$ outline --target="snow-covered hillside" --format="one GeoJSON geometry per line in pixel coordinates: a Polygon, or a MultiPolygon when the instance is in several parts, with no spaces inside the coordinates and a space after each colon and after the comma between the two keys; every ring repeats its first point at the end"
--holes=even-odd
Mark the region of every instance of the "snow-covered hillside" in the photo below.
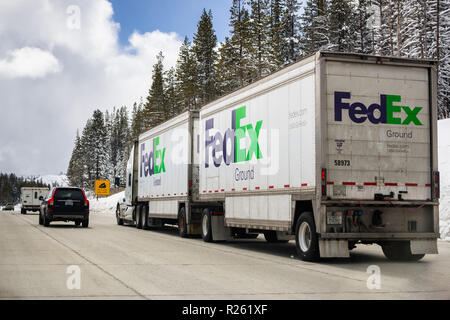
{"type": "Polygon", "coordinates": [[[68,186],[69,182],[67,176],[63,174],[59,174],[61,175],[48,175],[32,176],[26,177],[29,179],[33,179],[38,181],[41,180],[44,184],[48,184],[52,186],[50,187],[57,186],[68,186]]]}
{"type": "Polygon", "coordinates": [[[450,241],[450,119],[443,120],[439,120],[438,125],[438,150],[439,166],[441,186],[440,213],[440,228],[441,238],[445,239],[450,241]]]}
{"type": "Polygon", "coordinates": [[[125,195],[125,191],[123,191],[108,197],[104,198],[99,198],[98,200],[94,197],[89,197],[90,206],[90,210],[93,212],[98,212],[111,213],[115,214],[116,207],[118,202],[122,201],[125,195]]]}

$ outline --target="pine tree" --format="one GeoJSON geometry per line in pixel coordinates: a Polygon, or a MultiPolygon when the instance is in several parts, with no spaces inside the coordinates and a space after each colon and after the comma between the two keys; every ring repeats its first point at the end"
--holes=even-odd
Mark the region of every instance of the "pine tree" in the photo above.
{"type": "Polygon", "coordinates": [[[361,53],[374,53],[374,41],[373,18],[374,13],[371,0],[358,0],[356,9],[356,13],[354,16],[355,22],[353,26],[353,29],[355,33],[355,51],[361,53]]]}
{"type": "Polygon", "coordinates": [[[88,120],[83,132],[81,139],[82,150],[84,158],[84,167],[86,175],[83,180],[84,184],[84,188],[92,190],[94,186],[94,181],[98,179],[104,179],[111,176],[109,161],[110,162],[108,149],[108,138],[107,136],[103,113],[99,110],[95,110],[91,119],[88,120]]]}
{"type": "Polygon", "coordinates": [[[251,55],[252,47],[251,45],[250,20],[249,12],[245,6],[245,0],[233,0],[232,6],[230,10],[230,25],[231,29],[230,33],[231,37],[227,44],[229,53],[228,60],[231,65],[232,71],[237,79],[241,87],[246,85],[252,81],[251,55]]]}
{"type": "Polygon", "coordinates": [[[197,78],[199,98],[199,104],[205,104],[216,97],[216,77],[215,66],[217,58],[217,54],[215,50],[217,39],[213,27],[211,10],[208,12],[204,9],[200,19],[197,25],[197,30],[193,40],[193,52],[194,52],[197,64],[197,78]]]}
{"type": "Polygon", "coordinates": [[[198,88],[196,63],[194,55],[191,50],[191,46],[188,38],[186,36],[180,49],[175,72],[177,95],[181,105],[180,107],[182,111],[196,109],[197,105],[196,96],[198,88]]]}
{"type": "Polygon", "coordinates": [[[296,61],[302,54],[299,47],[300,27],[299,9],[301,3],[298,2],[298,0],[284,0],[282,4],[281,24],[283,32],[283,61],[286,63],[291,63],[296,61]]]}
{"type": "Polygon", "coordinates": [[[157,57],[157,63],[153,66],[152,79],[152,83],[143,112],[143,118],[144,130],[147,130],[163,122],[168,119],[170,113],[166,109],[167,103],[166,105],[164,90],[163,61],[164,57],[161,51],[157,57]]]}
{"type": "Polygon", "coordinates": [[[349,0],[331,0],[329,10],[329,34],[330,44],[329,49],[334,51],[345,52],[353,52],[355,39],[353,37],[355,33],[354,26],[353,22],[355,19],[353,15],[349,0]]]}
{"type": "Polygon", "coordinates": [[[166,105],[165,108],[168,113],[168,118],[172,118],[181,113],[182,109],[181,100],[179,95],[177,94],[179,90],[178,89],[176,80],[175,75],[175,68],[171,68],[165,72],[164,77],[164,89],[165,101],[166,105]]]}
{"type": "Polygon", "coordinates": [[[271,0],[270,9],[271,10],[270,17],[270,28],[269,32],[270,44],[270,66],[272,71],[278,70],[285,63],[284,59],[283,50],[285,43],[284,44],[282,21],[282,11],[281,0],[271,0]]]}
{"type": "Polygon", "coordinates": [[[83,186],[84,170],[84,158],[83,151],[81,143],[81,139],[79,135],[79,131],[77,130],[74,149],[73,149],[71,157],[67,171],[67,176],[69,180],[70,185],[79,187],[83,186]]]}
{"type": "Polygon", "coordinates": [[[133,141],[137,140],[139,136],[143,131],[145,126],[143,116],[144,104],[141,97],[141,99],[138,105],[136,102],[133,105],[132,115],[131,126],[131,140],[133,141]]]}
{"type": "Polygon", "coordinates": [[[327,50],[329,43],[328,27],[327,0],[308,0],[304,9],[304,12],[301,19],[302,20],[301,27],[301,45],[302,51],[306,54],[311,54],[318,50],[327,50]]]}
{"type": "Polygon", "coordinates": [[[240,82],[238,76],[237,62],[238,60],[236,55],[230,38],[226,37],[224,42],[219,49],[219,59],[216,66],[218,83],[217,89],[219,95],[225,95],[240,87],[240,82]]]}
{"type": "Polygon", "coordinates": [[[250,0],[250,4],[251,10],[249,26],[250,35],[250,66],[252,74],[252,79],[257,79],[270,72],[269,63],[270,56],[269,53],[270,47],[267,35],[269,32],[270,21],[269,0],[250,0]]]}

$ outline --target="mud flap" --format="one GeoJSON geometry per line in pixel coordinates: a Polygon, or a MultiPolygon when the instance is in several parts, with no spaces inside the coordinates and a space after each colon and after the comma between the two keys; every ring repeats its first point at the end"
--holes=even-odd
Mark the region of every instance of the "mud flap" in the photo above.
{"type": "Polygon", "coordinates": [[[410,243],[411,253],[414,254],[438,254],[437,244],[437,240],[433,239],[429,240],[411,240],[410,243]]]}
{"type": "Polygon", "coordinates": [[[330,258],[334,257],[338,258],[340,257],[345,258],[349,258],[348,240],[331,240],[319,239],[319,245],[320,257],[323,258],[330,258]]]}
{"type": "Polygon", "coordinates": [[[228,241],[232,239],[231,232],[231,228],[225,226],[224,217],[224,215],[211,215],[211,225],[212,237],[213,241],[228,241]]]}

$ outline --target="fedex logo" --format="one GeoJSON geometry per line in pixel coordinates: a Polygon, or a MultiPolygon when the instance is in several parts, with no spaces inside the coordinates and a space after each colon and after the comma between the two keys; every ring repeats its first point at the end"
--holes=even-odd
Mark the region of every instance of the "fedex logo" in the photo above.
{"type": "Polygon", "coordinates": [[[363,123],[367,120],[374,124],[382,123],[386,124],[408,125],[412,123],[417,126],[421,126],[422,124],[417,117],[418,113],[424,108],[421,107],[416,107],[412,109],[408,106],[404,106],[394,105],[394,103],[401,103],[401,95],[390,95],[380,94],[380,103],[374,103],[367,107],[367,106],[360,102],[349,103],[343,100],[351,99],[351,92],[334,92],[334,101],[335,121],[342,121],[342,114],[344,109],[348,110],[348,115],[351,120],[356,123],[363,123]]]}
{"type": "Polygon", "coordinates": [[[153,150],[148,153],[145,152],[145,143],[141,143],[141,148],[140,171],[140,177],[145,176],[145,177],[166,172],[165,167],[164,160],[165,156],[166,148],[162,148],[162,150],[158,148],[159,144],[159,137],[153,138],[153,150]]]}
{"type": "Polygon", "coordinates": [[[209,160],[211,155],[215,166],[218,167],[224,162],[228,166],[232,163],[242,162],[251,160],[254,157],[261,160],[262,156],[258,141],[260,130],[263,122],[262,120],[258,121],[254,125],[241,123],[246,116],[246,105],[239,108],[232,111],[231,128],[228,128],[223,134],[218,132],[213,135],[209,133],[214,127],[214,119],[212,118],[205,121],[205,167],[208,168],[210,164],[209,160]],[[250,144],[248,148],[242,148],[241,139],[246,138],[247,136],[250,140],[250,144]]]}

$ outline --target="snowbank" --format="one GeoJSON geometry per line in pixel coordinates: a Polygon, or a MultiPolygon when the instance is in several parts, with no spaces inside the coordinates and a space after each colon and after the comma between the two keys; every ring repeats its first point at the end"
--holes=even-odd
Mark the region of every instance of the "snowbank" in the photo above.
{"type": "Polygon", "coordinates": [[[441,188],[440,211],[440,228],[441,238],[450,241],[450,119],[438,120],[438,153],[441,188]]]}
{"type": "Polygon", "coordinates": [[[95,212],[99,212],[110,213],[115,214],[116,208],[118,202],[121,202],[125,195],[125,191],[123,191],[108,197],[104,198],[99,198],[98,200],[94,197],[90,197],[88,196],[90,204],[90,211],[95,212]]]}

